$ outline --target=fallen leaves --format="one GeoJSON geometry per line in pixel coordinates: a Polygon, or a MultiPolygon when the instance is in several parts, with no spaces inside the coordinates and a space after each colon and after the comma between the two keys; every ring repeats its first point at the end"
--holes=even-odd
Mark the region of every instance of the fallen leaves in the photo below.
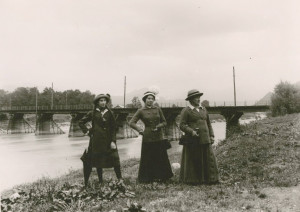
{"type": "Polygon", "coordinates": [[[3,198],[1,201],[1,210],[4,212],[15,211],[13,210],[19,208],[26,203],[30,202],[33,204],[42,204],[46,202],[50,203],[49,211],[64,211],[70,209],[76,205],[76,207],[83,209],[88,205],[89,206],[94,205],[92,206],[100,209],[105,202],[112,201],[117,198],[135,198],[135,192],[130,191],[126,188],[125,184],[117,181],[109,181],[107,184],[103,185],[98,188],[85,188],[78,184],[69,184],[68,182],[64,183],[61,187],[57,187],[54,192],[50,195],[33,189],[28,190],[24,190],[18,189],[17,191],[7,198],[3,198]]]}

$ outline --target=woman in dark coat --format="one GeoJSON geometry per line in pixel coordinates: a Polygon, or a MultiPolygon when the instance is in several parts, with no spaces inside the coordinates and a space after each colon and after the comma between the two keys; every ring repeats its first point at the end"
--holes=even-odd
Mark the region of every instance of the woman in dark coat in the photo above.
{"type": "Polygon", "coordinates": [[[205,108],[200,105],[200,96],[204,95],[195,89],[190,91],[189,90],[186,100],[190,102],[190,105],[183,109],[180,116],[180,128],[185,134],[185,141],[182,152],[181,164],[180,177],[180,181],[185,183],[198,184],[211,184],[219,182],[219,176],[218,169],[215,156],[212,149],[212,145],[214,142],[214,135],[212,127],[210,121],[209,116],[205,108]]]}
{"type": "Polygon", "coordinates": [[[90,161],[84,163],[84,171],[85,185],[87,185],[89,176],[91,172],[93,167],[96,167],[99,180],[101,184],[103,180],[102,175],[102,168],[109,168],[114,167],[115,172],[118,179],[120,180],[122,179],[120,165],[120,161],[116,144],[116,122],[113,113],[107,106],[110,101],[110,97],[107,95],[101,94],[96,96],[94,100],[94,110],[89,112],[79,121],[79,125],[84,133],[90,136],[90,141],[88,149],[90,161]],[[92,126],[89,130],[85,124],[90,121],[92,122],[92,126]]]}
{"type": "Polygon", "coordinates": [[[142,144],[140,163],[138,177],[138,181],[142,183],[147,183],[152,182],[156,180],[160,181],[164,181],[172,177],[173,175],[167,153],[166,143],[163,139],[163,129],[166,125],[166,121],[161,109],[153,105],[155,98],[155,93],[151,92],[145,92],[143,99],[145,106],[137,111],[129,123],[131,127],[139,132],[139,134],[143,135],[142,144]],[[145,128],[144,130],[136,124],[139,119],[144,122],[145,128]]]}

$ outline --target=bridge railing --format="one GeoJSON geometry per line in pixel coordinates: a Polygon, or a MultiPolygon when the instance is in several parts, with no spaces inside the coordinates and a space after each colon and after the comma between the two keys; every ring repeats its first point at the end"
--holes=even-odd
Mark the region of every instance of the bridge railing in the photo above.
{"type": "Polygon", "coordinates": [[[45,110],[49,111],[53,110],[57,111],[58,110],[83,110],[92,109],[93,107],[93,105],[54,105],[53,107],[49,106],[42,105],[42,106],[5,106],[0,107],[0,111],[28,111],[39,110],[37,111],[45,110]]]}
{"type": "MultiPolygon", "coordinates": [[[[160,107],[169,107],[167,108],[174,107],[186,107],[189,103],[186,101],[182,102],[163,102],[159,103],[160,107]]],[[[236,106],[246,106],[263,105],[268,105],[272,104],[268,101],[263,102],[251,101],[238,101],[237,103],[236,101],[236,106]]],[[[209,101],[210,108],[211,107],[218,107],[231,106],[235,106],[235,103],[232,101],[209,101]]]]}

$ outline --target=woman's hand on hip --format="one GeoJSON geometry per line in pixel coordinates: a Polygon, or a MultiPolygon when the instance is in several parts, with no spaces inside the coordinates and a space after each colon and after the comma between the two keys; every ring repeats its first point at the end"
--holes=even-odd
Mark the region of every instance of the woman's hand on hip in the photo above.
{"type": "Polygon", "coordinates": [[[115,143],[116,142],[111,142],[111,146],[110,144],[111,149],[116,149],[117,147],[115,143]]]}

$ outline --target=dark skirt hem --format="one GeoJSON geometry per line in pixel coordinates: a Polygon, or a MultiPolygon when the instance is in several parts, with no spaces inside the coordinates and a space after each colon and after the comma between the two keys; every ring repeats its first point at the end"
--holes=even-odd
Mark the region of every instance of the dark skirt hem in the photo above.
{"type": "Polygon", "coordinates": [[[215,184],[219,182],[219,174],[216,159],[212,149],[211,144],[203,144],[205,145],[191,146],[184,146],[182,152],[181,166],[180,175],[180,182],[184,183],[193,184],[215,184]]]}
{"type": "Polygon", "coordinates": [[[180,183],[182,183],[194,185],[210,185],[219,184],[220,182],[219,180],[215,181],[191,181],[185,180],[187,181],[182,180],[179,180],[180,183]]]}

